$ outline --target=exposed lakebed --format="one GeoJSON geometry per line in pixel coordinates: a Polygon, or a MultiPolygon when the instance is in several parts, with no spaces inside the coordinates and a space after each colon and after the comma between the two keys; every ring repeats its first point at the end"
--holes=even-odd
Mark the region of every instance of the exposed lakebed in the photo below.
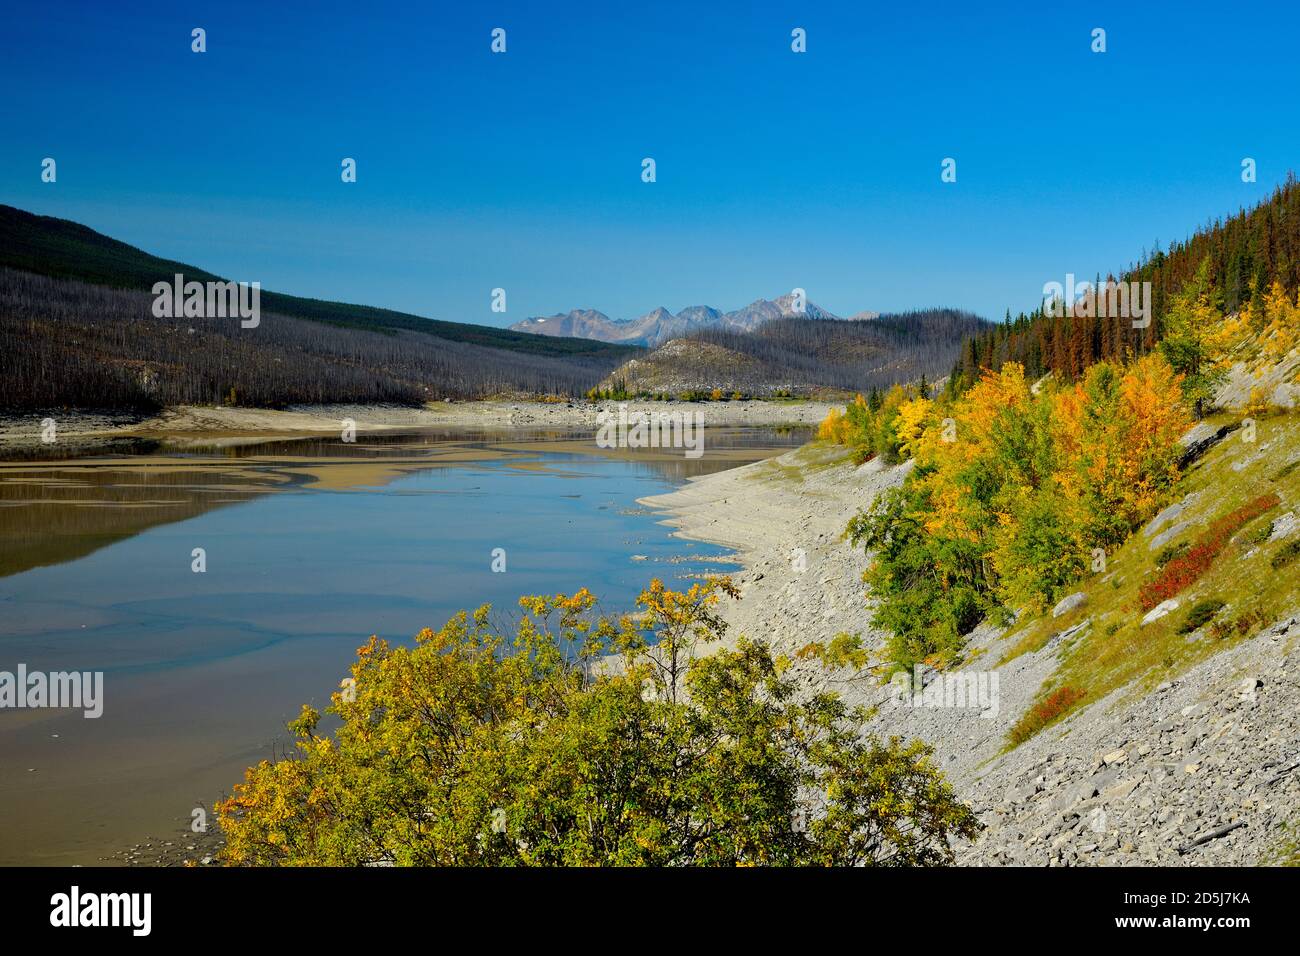
{"type": "Polygon", "coordinates": [[[808,430],[708,429],[704,457],[693,461],[672,450],[602,452],[587,433],[429,433],[360,438],[356,443],[315,439],[206,450],[147,446],[141,452],[62,460],[0,462],[0,670],[104,672],[103,716],[87,720],[79,710],[0,709],[0,863],[96,864],[141,841],[185,844],[194,808],[210,808],[251,763],[277,755],[291,742],[284,726],[306,701],[323,707],[369,634],[400,642],[466,608],[489,602],[508,620],[520,594],[593,590],[608,611],[628,609],[652,576],[670,580],[727,567],[724,549],[675,539],[635,499],[669,490],[688,478],[777,454],[808,439],[808,430]],[[504,549],[506,572],[493,572],[493,550],[504,549]],[[207,570],[193,571],[195,548],[203,549],[207,570]]]}

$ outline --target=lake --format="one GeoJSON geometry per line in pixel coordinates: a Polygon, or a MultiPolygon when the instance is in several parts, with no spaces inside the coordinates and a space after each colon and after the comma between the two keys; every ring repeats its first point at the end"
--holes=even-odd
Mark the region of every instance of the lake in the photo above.
{"type": "Polygon", "coordinates": [[[729,568],[725,549],[679,540],[635,499],[669,490],[690,477],[772,456],[809,440],[808,429],[709,428],[703,458],[692,460],[670,450],[597,450],[590,433],[436,433],[363,437],[354,443],[316,439],[231,447],[139,447],[128,453],[54,461],[0,461],[0,672],[103,671],[103,715],[95,720],[69,709],[0,709],[0,864],[93,864],[121,859],[122,849],[143,842],[185,842],[195,808],[204,808],[213,831],[212,803],[242,778],[243,769],[292,745],[284,725],[308,702],[322,709],[371,633],[399,643],[463,610],[490,602],[504,619],[516,613],[520,594],[593,591],[608,611],[628,610],[653,576],[681,585],[683,577],[729,568]],[[206,569],[195,571],[197,548],[206,569]]]}

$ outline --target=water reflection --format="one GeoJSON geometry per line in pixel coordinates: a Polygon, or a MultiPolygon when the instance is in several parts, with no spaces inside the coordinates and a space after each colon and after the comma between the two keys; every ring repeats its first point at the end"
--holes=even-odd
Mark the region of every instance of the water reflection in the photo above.
{"type": "Polygon", "coordinates": [[[690,460],[674,449],[606,450],[595,447],[589,431],[542,430],[509,434],[445,430],[367,436],[355,442],[313,437],[225,447],[187,444],[182,451],[154,441],[130,443],[117,452],[52,460],[0,460],[0,577],[84,557],[103,547],[162,524],[180,521],[265,494],[294,488],[369,489],[422,469],[505,461],[513,467],[563,470],[564,460],[593,456],[622,459],[638,474],[675,482],[731,467],[808,441],[809,428],[717,428],[708,430],[705,456],[690,460]]]}
{"type": "Polygon", "coordinates": [[[305,701],[324,707],[359,646],[373,633],[398,643],[466,608],[490,602],[504,615],[514,614],[518,595],[593,590],[611,612],[628,608],[652,576],[669,580],[718,569],[726,550],[674,538],[635,502],[690,477],[769,456],[803,441],[807,432],[712,428],[701,460],[663,452],[604,452],[592,446],[590,433],[384,435],[350,443],[320,439],[230,448],[159,448],[140,454],[0,464],[0,669],[104,671],[104,716],[96,721],[58,710],[0,710],[0,863],[91,863],[149,836],[175,839],[186,831],[193,807],[206,806],[240,778],[245,767],[285,746],[284,725],[305,701]],[[508,572],[493,573],[490,555],[499,546],[507,553],[508,572]],[[195,546],[206,549],[207,570],[194,573],[190,555],[195,546]]]}

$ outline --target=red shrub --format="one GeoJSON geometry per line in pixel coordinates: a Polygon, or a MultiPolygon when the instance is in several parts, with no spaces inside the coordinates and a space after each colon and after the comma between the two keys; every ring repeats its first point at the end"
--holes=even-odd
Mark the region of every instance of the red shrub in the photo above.
{"type": "Polygon", "coordinates": [[[1013,747],[1020,744],[1060,717],[1075,704],[1086,696],[1086,691],[1067,686],[1063,686],[1054,691],[1024,714],[1008,734],[1013,747]]]}
{"type": "Polygon", "coordinates": [[[1206,572],[1234,534],[1247,523],[1281,503],[1278,495],[1271,493],[1254,500],[1214,522],[1194,545],[1184,554],[1169,561],[1153,580],[1142,585],[1140,592],[1140,603],[1143,610],[1148,611],[1187,588],[1206,572]]]}

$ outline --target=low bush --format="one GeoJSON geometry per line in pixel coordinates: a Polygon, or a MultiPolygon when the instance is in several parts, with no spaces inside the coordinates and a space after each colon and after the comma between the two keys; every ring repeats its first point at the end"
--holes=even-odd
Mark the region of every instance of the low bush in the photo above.
{"type": "Polygon", "coordinates": [[[1190,548],[1190,542],[1183,541],[1175,544],[1166,545],[1157,555],[1156,560],[1157,567],[1162,568],[1175,559],[1180,557],[1187,553],[1190,548]]]}
{"type": "Polygon", "coordinates": [[[1196,602],[1190,609],[1184,621],[1178,629],[1178,633],[1183,635],[1193,633],[1208,623],[1226,606],[1226,602],[1216,598],[1207,598],[1196,602]]]}
{"type": "Polygon", "coordinates": [[[253,767],[216,810],[226,841],[222,860],[237,865],[629,866],[874,865],[914,866],[952,863],[956,840],[972,838],[982,826],[942,777],[926,744],[863,735],[864,716],[825,692],[805,699],[764,644],[746,639],[708,654],[696,646],[720,639],[725,626],[713,607],[721,595],[738,593],[725,578],[677,593],[654,581],[638,602],[641,611],[616,617],[597,615],[591,593],[521,598],[524,615],[511,630],[498,625],[488,606],[418,636],[414,647],[391,646],[375,637],[358,650],[352,693],[335,693],[330,711],[340,724],[331,736],[319,731],[320,713],[307,706],[290,727],[298,737],[296,754],[253,767]],[[609,652],[620,655],[619,668],[596,666],[609,652]]]}
{"type": "Polygon", "coordinates": [[[1251,548],[1266,543],[1272,534],[1273,526],[1273,521],[1262,521],[1247,534],[1243,535],[1241,542],[1243,549],[1251,548]]]}
{"type": "Polygon", "coordinates": [[[1279,570],[1285,567],[1300,558],[1300,538],[1286,544],[1279,549],[1273,556],[1270,561],[1271,567],[1275,570],[1279,570]]]}
{"type": "Polygon", "coordinates": [[[1068,686],[1062,686],[1034,705],[1025,713],[1011,730],[1008,736],[1012,746],[1017,746],[1034,736],[1047,726],[1058,720],[1076,704],[1086,696],[1086,691],[1068,686]]]}
{"type": "Polygon", "coordinates": [[[1271,480],[1276,482],[1284,479],[1300,467],[1300,457],[1284,466],[1271,476],[1271,480]]]}
{"type": "Polygon", "coordinates": [[[1148,611],[1186,589],[1204,574],[1227,545],[1235,533],[1248,523],[1279,504],[1281,499],[1276,494],[1271,493],[1259,497],[1215,521],[1187,552],[1171,560],[1152,581],[1145,583],[1140,589],[1140,603],[1143,610],[1148,611]]]}
{"type": "Polygon", "coordinates": [[[1267,624],[1273,619],[1272,615],[1260,610],[1256,609],[1242,613],[1230,621],[1215,621],[1210,628],[1211,634],[1218,639],[1223,639],[1233,636],[1246,637],[1254,633],[1267,624]]]}

